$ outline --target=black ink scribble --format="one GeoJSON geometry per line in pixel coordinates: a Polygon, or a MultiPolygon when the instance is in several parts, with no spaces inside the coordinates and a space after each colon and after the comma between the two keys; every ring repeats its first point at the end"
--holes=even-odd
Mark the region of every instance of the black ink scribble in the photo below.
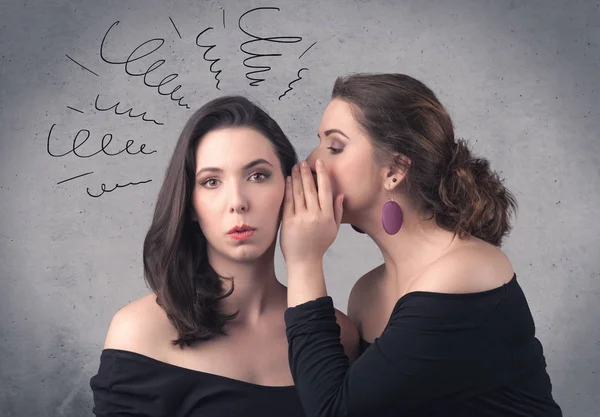
{"type": "Polygon", "coordinates": [[[123,188],[129,186],[134,186],[150,182],[153,180],[144,180],[146,181],[132,182],[122,185],[117,183],[113,189],[106,189],[106,184],[102,183],[100,189],[101,187],[102,192],[99,194],[95,195],[91,193],[89,188],[86,189],[88,196],[96,198],[101,196],[106,192],[111,192],[118,188],[123,188]]]}
{"type": "Polygon", "coordinates": [[[96,98],[94,103],[96,110],[103,112],[108,111],[114,109],[114,113],[117,115],[122,115],[127,114],[131,118],[136,118],[141,117],[142,120],[148,122],[153,122],[157,125],[164,125],[164,123],[158,122],[153,119],[146,119],[146,112],[141,113],[136,115],[132,114],[133,108],[129,108],[129,109],[122,112],[118,110],[118,106],[122,103],[118,102],[110,107],[106,108],[101,108],[98,103],[99,93],[96,98]]]}
{"type": "Polygon", "coordinates": [[[66,53],[67,58],[68,58],[73,62],[80,66],[82,68],[95,75],[99,77],[99,75],[93,71],[89,69],[83,65],[76,61],[68,55],[66,53]]]}
{"type": "Polygon", "coordinates": [[[271,70],[272,68],[266,65],[262,66],[256,66],[247,64],[248,61],[259,58],[270,57],[277,57],[283,55],[278,53],[274,54],[258,54],[246,51],[244,47],[249,44],[262,41],[277,43],[295,43],[303,41],[301,37],[282,36],[278,37],[260,37],[252,34],[242,28],[242,19],[247,15],[253,12],[261,10],[275,10],[280,11],[280,9],[276,7],[259,7],[250,10],[241,15],[238,21],[238,26],[241,31],[253,39],[242,43],[240,46],[242,52],[251,56],[243,60],[243,65],[250,69],[254,70],[246,73],[246,79],[253,81],[248,85],[253,86],[258,86],[260,82],[266,81],[264,78],[255,78],[250,76],[252,75],[267,72],[271,70]]]}
{"type": "Polygon", "coordinates": [[[203,58],[208,62],[212,62],[209,68],[210,72],[215,74],[214,77],[217,82],[215,87],[220,91],[219,85],[221,80],[218,78],[222,70],[214,71],[213,67],[221,58],[213,59],[207,59],[207,55],[212,49],[216,47],[216,45],[202,45],[198,43],[201,36],[209,30],[213,29],[212,27],[208,27],[208,28],[199,33],[196,39],[196,45],[200,47],[207,48],[204,53],[203,58]]]}
{"type": "Polygon", "coordinates": [[[312,48],[317,42],[316,40],[315,42],[308,47],[299,57],[298,59],[302,58],[303,55],[307,53],[306,52],[312,48]]]}
{"type": "Polygon", "coordinates": [[[78,109],[68,106],[66,107],[72,110],[83,114],[84,112],[78,109]]]}
{"type": "Polygon", "coordinates": [[[77,150],[89,139],[91,133],[90,130],[84,129],[80,129],[73,140],[71,149],[62,154],[55,154],[51,152],[50,147],[52,132],[56,124],[53,124],[49,131],[47,141],[47,152],[50,156],[58,158],[63,157],[71,153],[80,158],[90,158],[102,152],[104,154],[108,156],[116,156],[126,151],[130,155],[135,155],[139,154],[148,155],[158,152],[155,150],[148,152],[143,152],[147,144],[141,144],[140,149],[136,152],[131,152],[130,148],[135,142],[131,139],[127,140],[125,148],[115,153],[109,153],[106,149],[113,139],[113,135],[109,133],[103,136],[101,142],[101,149],[92,154],[86,155],[79,154],[77,150]],[[80,135],[86,136],[83,140],[78,143],[80,135]]]}
{"type": "Polygon", "coordinates": [[[225,9],[222,9],[222,20],[223,28],[226,28],[225,13],[225,9]]]}
{"type": "Polygon", "coordinates": [[[178,35],[181,40],[182,38],[182,37],[179,31],[171,17],[169,17],[170,20],[178,35]]]}
{"type": "Polygon", "coordinates": [[[92,174],[94,173],[92,172],[89,172],[82,174],[66,179],[61,181],[56,184],[59,185],[66,182],[79,178],[92,174]]]}
{"type": "Polygon", "coordinates": [[[292,81],[288,84],[288,88],[283,94],[279,96],[279,100],[286,95],[289,91],[293,90],[292,84],[296,82],[301,80],[302,78],[300,74],[304,70],[308,71],[308,68],[302,68],[298,71],[297,76],[298,78],[292,81]]]}
{"type": "Polygon", "coordinates": [[[158,93],[164,96],[168,96],[180,106],[190,110],[189,104],[182,104],[183,96],[176,98],[172,95],[183,86],[178,84],[171,92],[162,92],[161,88],[177,78],[180,75],[175,73],[165,76],[158,84],[150,84],[147,79],[148,74],[154,71],[163,65],[166,61],[162,59],[156,61],[147,68],[145,72],[137,73],[130,72],[129,65],[132,63],[148,56],[160,49],[166,41],[162,38],[154,38],[144,42],[135,48],[125,60],[117,61],[107,59],[104,49],[104,45],[109,32],[121,22],[115,21],[107,31],[102,40],[100,47],[100,55],[102,60],[109,64],[125,66],[125,72],[129,75],[135,77],[143,77],[143,81],[145,85],[152,88],[156,88],[158,93]],[[146,45],[156,41],[160,44],[150,51],[138,56],[135,53],[146,45]]]}

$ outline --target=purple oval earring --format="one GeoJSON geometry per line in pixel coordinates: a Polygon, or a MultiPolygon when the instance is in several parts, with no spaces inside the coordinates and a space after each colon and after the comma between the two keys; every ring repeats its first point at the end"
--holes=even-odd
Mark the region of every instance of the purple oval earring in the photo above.
{"type": "MultiPolygon", "coordinates": [[[[392,235],[396,234],[400,229],[402,225],[403,221],[403,212],[400,206],[393,200],[391,191],[389,197],[390,200],[385,203],[382,209],[382,225],[384,229],[387,234],[392,235]]],[[[392,182],[396,182],[395,177],[392,182]]]]}

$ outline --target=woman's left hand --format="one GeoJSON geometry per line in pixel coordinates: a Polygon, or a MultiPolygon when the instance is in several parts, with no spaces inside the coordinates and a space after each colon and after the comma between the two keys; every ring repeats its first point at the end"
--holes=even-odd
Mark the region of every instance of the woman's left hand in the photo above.
{"type": "Polygon", "coordinates": [[[342,217],[342,211],[343,195],[339,195],[334,199],[329,178],[322,161],[317,160],[316,165],[317,181],[318,187],[316,187],[313,176],[307,163],[303,161],[300,166],[296,165],[292,170],[292,176],[286,179],[286,185],[280,243],[287,266],[312,262],[320,262],[326,251],[336,238],[342,217]]]}

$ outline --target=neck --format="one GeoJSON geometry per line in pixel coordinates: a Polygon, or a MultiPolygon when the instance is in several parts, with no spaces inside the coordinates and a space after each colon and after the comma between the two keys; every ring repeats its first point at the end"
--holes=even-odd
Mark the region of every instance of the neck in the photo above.
{"type": "Polygon", "coordinates": [[[454,234],[438,226],[434,219],[424,218],[423,214],[414,209],[408,202],[401,199],[395,199],[403,210],[403,222],[400,230],[394,235],[387,234],[381,225],[381,209],[383,203],[360,216],[365,222],[356,225],[372,238],[382,253],[385,264],[385,278],[395,281],[394,285],[400,294],[403,294],[418,275],[429,265],[444,254],[455,240],[454,234]]]}
{"type": "Polygon", "coordinates": [[[238,312],[237,318],[229,323],[237,325],[253,325],[265,314],[272,310],[286,305],[286,288],[276,279],[274,264],[274,257],[275,243],[260,258],[251,261],[243,262],[225,257],[208,249],[208,260],[215,271],[222,277],[223,287],[226,292],[230,290],[233,283],[233,293],[221,300],[222,310],[228,314],[238,312]]]}

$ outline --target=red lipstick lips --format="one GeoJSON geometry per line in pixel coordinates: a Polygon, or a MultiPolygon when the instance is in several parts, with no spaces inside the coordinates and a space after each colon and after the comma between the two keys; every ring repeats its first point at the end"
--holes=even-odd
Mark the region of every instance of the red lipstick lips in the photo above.
{"type": "Polygon", "coordinates": [[[254,233],[256,229],[249,226],[245,224],[239,226],[235,226],[229,230],[228,235],[233,239],[238,241],[242,241],[247,239],[251,237],[254,233]]]}

